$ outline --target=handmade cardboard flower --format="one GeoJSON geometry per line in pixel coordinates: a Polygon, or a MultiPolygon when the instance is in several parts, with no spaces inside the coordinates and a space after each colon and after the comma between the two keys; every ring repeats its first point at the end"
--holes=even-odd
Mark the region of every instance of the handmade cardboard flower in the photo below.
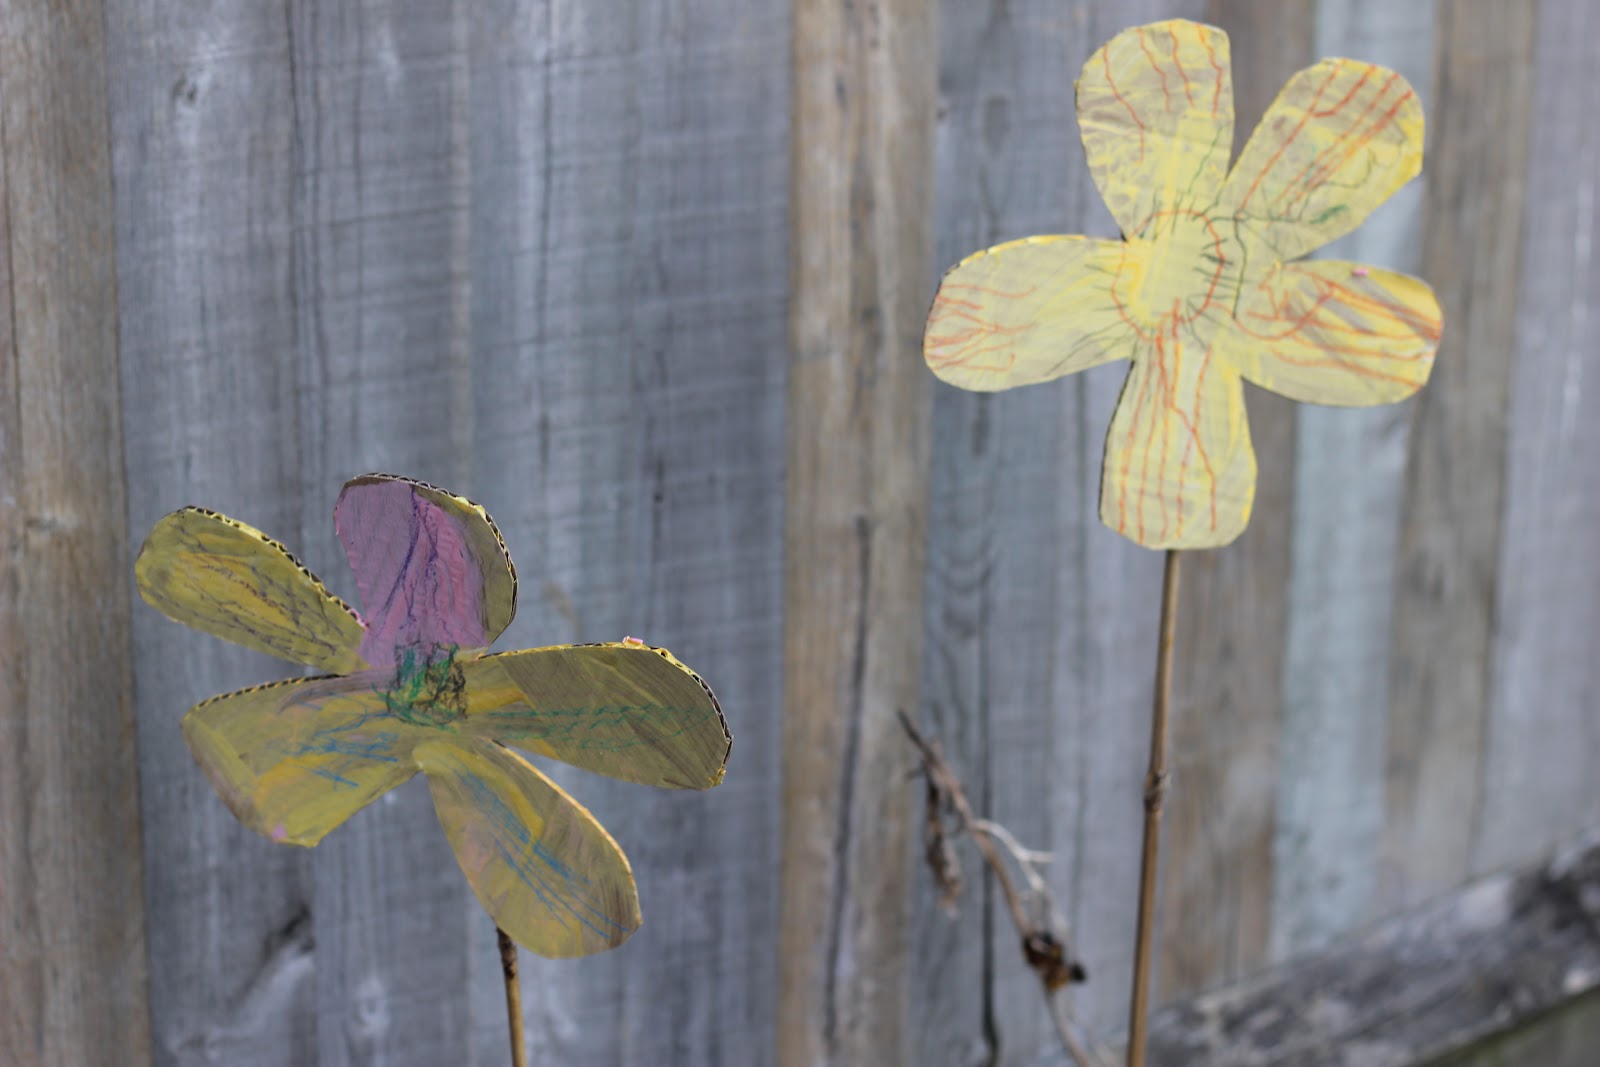
{"type": "Polygon", "coordinates": [[[204,700],[184,715],[183,732],[198,763],[237,819],[275,841],[310,847],[367,804],[421,771],[426,775],[440,822],[478,901],[514,940],[542,956],[578,956],[620,945],[641,922],[628,859],[593,816],[507,744],[627,781],[670,788],[707,788],[720,783],[732,740],[711,689],[668,652],[636,642],[560,646],[484,655],[515,613],[516,575],[499,532],[483,508],[429,485],[387,475],[367,475],[346,483],[334,519],[367,613],[364,618],[328,590],[280,544],[245,524],[197,507],[163,517],[143,544],[135,568],[143,598],[170,618],[250,648],[333,673],[272,683],[204,700]]]}
{"type": "Polygon", "coordinates": [[[945,275],[934,301],[925,336],[925,358],[936,375],[964,389],[990,391],[1041,382],[1117,359],[1132,361],[1107,437],[1100,492],[1101,520],[1132,540],[1151,548],[1196,548],[1226,544],[1243,531],[1250,514],[1257,470],[1243,404],[1243,379],[1302,402],[1365,406],[1399,400],[1418,390],[1429,374],[1441,331],[1440,310],[1427,284],[1411,277],[1337,260],[1290,262],[1352,230],[1421,168],[1424,123],[1416,95],[1399,73],[1345,59],[1327,59],[1291,77],[1229,171],[1233,113],[1227,36],[1214,28],[1176,19],[1124,31],[1090,57],[1077,83],[1077,112],[1089,169],[1125,240],[1043,235],[1009,242],[968,257],[945,275]]]}

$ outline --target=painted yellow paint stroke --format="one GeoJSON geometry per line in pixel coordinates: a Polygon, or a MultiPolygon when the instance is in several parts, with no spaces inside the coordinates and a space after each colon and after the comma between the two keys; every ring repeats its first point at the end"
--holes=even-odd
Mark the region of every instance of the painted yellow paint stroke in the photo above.
{"type": "Polygon", "coordinates": [[[1364,406],[1398,401],[1414,393],[1428,379],[1440,337],[1443,317],[1431,289],[1413,277],[1342,261],[1319,260],[1286,264],[1262,279],[1242,303],[1237,318],[1235,358],[1245,378],[1292,399],[1329,405],[1364,406]]]}
{"type": "Polygon", "coordinates": [[[469,700],[463,730],[607,776],[658,787],[704,789],[721,783],[732,740],[714,695],[700,677],[666,651],[631,642],[584,645],[567,645],[490,655],[463,665],[469,700]]]}
{"type": "Polygon", "coordinates": [[[964,259],[942,282],[925,334],[924,355],[936,375],[964,388],[989,391],[1038,382],[1124,356],[1133,362],[1108,434],[1101,483],[1101,520],[1131,539],[1150,548],[1200,548],[1226,544],[1244,530],[1251,512],[1256,472],[1240,382],[1245,378],[1298,400],[1332,404],[1373,404],[1401,399],[1425,383],[1441,333],[1438,306],[1424,282],[1351,264],[1285,264],[1352,229],[1420,167],[1423,124],[1414,92],[1394,71],[1348,60],[1326,60],[1291,78],[1230,173],[1225,173],[1233,121],[1228,43],[1222,31],[1176,19],[1123,32],[1089,58],[1078,82],[1078,114],[1090,169],[1126,240],[1121,244],[1058,237],[1017,240],[964,259]]]}
{"type": "Polygon", "coordinates": [[[415,775],[411,749],[429,734],[388,714],[381,688],[383,671],[361,675],[280,681],[215,697],[192,708],[183,718],[183,733],[197,762],[234,815],[248,827],[280,843],[312,846],[368,803],[415,775]]]}
{"type": "Polygon", "coordinates": [[[1128,375],[1107,436],[1100,505],[1101,521],[1143,545],[1159,548],[1232,540],[1246,527],[1251,512],[1256,469],[1243,402],[1243,388],[1237,373],[1213,351],[1187,349],[1181,331],[1176,338],[1158,339],[1153,357],[1136,360],[1128,375]]]}
{"type": "Polygon", "coordinates": [[[1380,205],[1421,171],[1425,120],[1415,91],[1397,71],[1346,59],[1326,59],[1294,75],[1274,101],[1246,145],[1220,194],[1217,215],[1238,219],[1247,232],[1258,236],[1270,250],[1263,255],[1280,260],[1294,260],[1352,231],[1380,205]]]}
{"type": "Polygon", "coordinates": [[[1043,236],[1012,241],[971,255],[946,274],[934,299],[925,330],[924,351],[930,369],[945,382],[973,391],[994,391],[1045,381],[1133,354],[1137,339],[1112,300],[1112,287],[1131,251],[1125,243],[1072,236],[1043,236]]]}
{"type": "Polygon", "coordinates": [[[1202,207],[1210,200],[1226,175],[1232,144],[1234,118],[1228,37],[1221,30],[1184,20],[1173,20],[1130,29],[1112,39],[1087,61],[1077,82],[1077,114],[1089,169],[1110,211],[1126,237],[1144,236],[1160,211],[1202,207]]]}
{"type": "Polygon", "coordinates": [[[144,542],[134,566],[138,588],[145,601],[173,620],[264,653],[331,672],[346,673],[366,667],[358,653],[364,627],[351,607],[334,595],[282,545],[250,526],[208,510],[190,507],[160,519],[144,542]]]}
{"type": "Polygon", "coordinates": [[[641,924],[636,888],[629,863],[617,844],[593,816],[525,760],[499,745],[470,737],[422,745],[415,752],[416,762],[426,775],[438,815],[462,871],[482,906],[516,943],[540,955],[565,958],[585,955],[621,945],[641,924]]]}

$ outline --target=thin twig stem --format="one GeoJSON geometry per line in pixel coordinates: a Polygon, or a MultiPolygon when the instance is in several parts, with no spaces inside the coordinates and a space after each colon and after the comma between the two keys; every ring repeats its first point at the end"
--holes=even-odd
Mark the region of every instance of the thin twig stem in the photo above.
{"type": "Polygon", "coordinates": [[[505,931],[497,927],[497,935],[503,973],[512,1055],[512,1067],[527,1067],[526,1047],[520,999],[517,948],[505,931]]]}
{"type": "MultiPolygon", "coordinates": [[[[1014,921],[1020,931],[1027,931],[1031,926],[1020,895],[1017,891],[1006,866],[996,848],[991,837],[984,829],[972,811],[963,790],[956,788],[950,790],[949,798],[963,828],[967,830],[990,868],[994,872],[1014,921]]],[[[946,771],[947,767],[939,750],[924,738],[904,711],[898,713],[903,727],[921,752],[926,768],[946,771]]],[[[954,782],[954,775],[949,774],[947,784],[954,782]]]]}
{"type": "Polygon", "coordinates": [[[1150,756],[1144,791],[1145,812],[1127,1062],[1128,1067],[1144,1067],[1147,1029],[1150,961],[1152,943],[1162,807],[1167,786],[1166,754],[1172,666],[1179,584],[1179,551],[1168,549],[1164,570],[1160,627],[1151,728],[1150,756]]]}
{"type": "MultiPolygon", "coordinates": [[[[1023,849],[1003,827],[975,816],[956,775],[943,758],[938,746],[924,737],[904,711],[900,710],[898,715],[904,729],[922,756],[924,773],[943,787],[962,829],[966,830],[996,878],[1018,932],[1026,939],[1037,932],[995,841],[1002,840],[1032,885],[1037,877],[1030,864],[1038,861],[1039,854],[1023,849]]],[[[1035,965],[1049,1012],[1063,1047],[1079,1067],[1107,1067],[1110,1058],[1097,1049],[1092,1053],[1074,1034],[1075,1021],[1063,999],[1057,996],[1046,974],[1035,965]]]]}

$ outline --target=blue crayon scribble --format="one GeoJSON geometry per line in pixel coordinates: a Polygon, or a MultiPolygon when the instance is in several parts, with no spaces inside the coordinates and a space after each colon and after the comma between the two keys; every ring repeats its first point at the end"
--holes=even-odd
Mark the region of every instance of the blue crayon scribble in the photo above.
{"type": "Polygon", "coordinates": [[[465,775],[464,781],[472,796],[473,804],[494,829],[496,847],[504,863],[553,915],[567,915],[607,941],[632,930],[588,899],[583,887],[593,883],[556,857],[543,843],[532,840],[527,827],[498,793],[477,775],[465,775]],[[534,860],[541,863],[559,878],[564,887],[545,877],[534,860]]]}

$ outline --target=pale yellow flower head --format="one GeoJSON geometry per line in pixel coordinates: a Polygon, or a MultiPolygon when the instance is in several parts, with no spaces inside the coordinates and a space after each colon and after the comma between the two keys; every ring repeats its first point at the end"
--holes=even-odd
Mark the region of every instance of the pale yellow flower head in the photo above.
{"type": "Polygon", "coordinates": [[[990,392],[1044,381],[1121,358],[1132,362],[1107,438],[1101,485],[1100,518],[1128,538],[1150,548],[1197,548],[1228,544],[1248,523],[1257,475],[1243,400],[1244,379],[1302,402],[1367,406],[1403,399],[1426,382],[1442,328],[1438,306],[1428,286],[1415,278],[1341,261],[1291,262],[1349,232],[1421,169],[1424,121],[1415,92],[1397,72],[1345,59],[1327,59],[1291,77],[1229,170],[1233,117],[1228,40],[1222,30],[1177,19],[1124,31],[1090,57],[1077,83],[1077,115],[1091,173],[1125,240],[1111,241],[1064,235],[1023,238],[972,255],[947,273],[934,300],[925,335],[925,358],[937,376],[962,388],[990,392]]]}

